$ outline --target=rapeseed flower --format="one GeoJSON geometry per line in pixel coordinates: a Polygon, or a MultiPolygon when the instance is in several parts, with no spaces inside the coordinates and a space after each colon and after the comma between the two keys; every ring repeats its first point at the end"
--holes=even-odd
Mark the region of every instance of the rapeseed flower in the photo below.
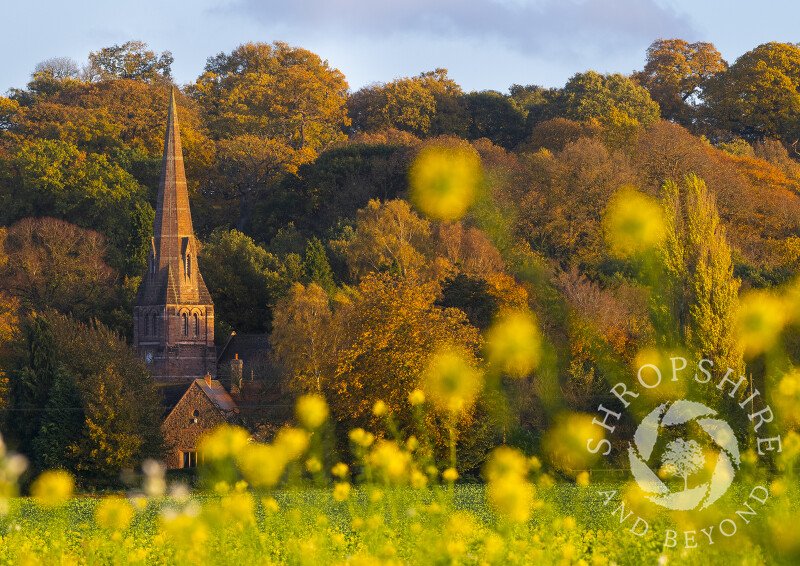
{"type": "Polygon", "coordinates": [[[44,472],[36,479],[31,487],[31,495],[44,507],[53,508],[65,502],[72,496],[74,489],[74,480],[71,474],[62,470],[52,470],[44,472]]]}
{"type": "Polygon", "coordinates": [[[491,326],[487,334],[486,349],[486,358],[490,365],[510,376],[520,378],[526,376],[538,366],[541,353],[541,336],[535,318],[531,313],[522,311],[513,311],[507,313],[491,326]]]}
{"type": "Polygon", "coordinates": [[[479,156],[473,150],[464,148],[430,147],[420,152],[410,169],[409,178],[411,202],[424,214],[436,220],[452,221],[462,217],[475,200],[482,180],[482,170],[479,156]]]}
{"type": "Polygon", "coordinates": [[[296,416],[301,424],[309,430],[314,430],[320,427],[327,420],[329,412],[328,406],[325,400],[321,395],[315,394],[308,394],[300,397],[297,401],[295,409],[296,416]]]}
{"type": "Polygon", "coordinates": [[[611,251],[615,256],[624,258],[643,252],[658,245],[665,237],[665,225],[662,207],[657,200],[640,192],[631,186],[623,186],[616,193],[607,205],[604,221],[604,229],[607,242],[611,251]]]}
{"type": "Polygon", "coordinates": [[[433,356],[423,377],[423,382],[426,390],[436,405],[454,414],[462,411],[470,405],[479,392],[482,386],[482,377],[479,371],[467,363],[463,357],[454,351],[450,350],[443,350],[433,356]]]}
{"type": "Polygon", "coordinates": [[[124,531],[130,524],[135,514],[134,508],[126,499],[119,497],[109,497],[102,500],[95,509],[95,519],[98,525],[104,528],[120,531],[124,531]]]}

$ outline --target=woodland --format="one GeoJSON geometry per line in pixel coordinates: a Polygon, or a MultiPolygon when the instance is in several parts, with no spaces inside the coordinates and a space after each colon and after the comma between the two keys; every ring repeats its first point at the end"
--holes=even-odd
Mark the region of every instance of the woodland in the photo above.
{"type": "MultiPolygon", "coordinates": [[[[170,56],[136,41],[92,51],[84,68],[66,57],[38,63],[27,86],[0,97],[0,430],[9,447],[28,456],[32,471],[61,467],[90,482],[113,477],[160,453],[160,393],[130,347],[133,298],[144,271],[150,242],[170,91],[174,85],[195,231],[202,245],[199,267],[216,306],[216,339],[223,342],[230,334],[270,333],[275,374],[256,375],[270,400],[241,415],[247,429],[270,434],[274,408],[310,391],[326,397],[337,430],[384,427],[375,402],[385,403],[400,429],[412,426],[407,394],[416,388],[433,355],[447,345],[471,368],[492,364],[484,348],[491,323],[509,311],[533,312],[541,344],[539,368],[496,373],[475,403],[458,414],[459,472],[465,477],[479,469],[489,449],[501,442],[536,452],[560,411],[592,411],[612,369],[632,364],[641,349],[666,342],[686,344],[692,355],[711,355],[742,364],[730,333],[740,294],[781,289],[794,282],[800,253],[800,45],[780,43],[761,44],[730,63],[710,44],[658,38],[643,55],[644,67],[629,75],[577,72],[561,89],[535,86],[536,77],[523,77],[506,92],[466,92],[441,68],[352,91],[344,75],[315,53],[283,43],[249,43],[208,58],[204,71],[192,84],[173,85],[170,56]],[[409,174],[418,158],[438,151],[470,156],[479,164],[472,205],[459,217],[424,214],[409,192],[409,174]],[[608,241],[610,212],[631,206],[647,212],[649,205],[666,214],[667,244],[649,256],[628,257],[608,241]]],[[[447,447],[445,416],[427,416],[436,445],[447,447]]],[[[798,333],[788,329],[783,353],[788,364],[798,358],[798,333]]]]}

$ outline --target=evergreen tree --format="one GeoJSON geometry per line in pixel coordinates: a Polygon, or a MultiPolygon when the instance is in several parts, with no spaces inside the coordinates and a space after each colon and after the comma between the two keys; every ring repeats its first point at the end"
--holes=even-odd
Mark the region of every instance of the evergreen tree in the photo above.
{"type": "Polygon", "coordinates": [[[62,367],[59,367],[46,405],[39,432],[33,442],[33,458],[39,469],[72,468],[70,464],[70,448],[80,436],[84,421],[84,411],[82,407],[82,399],[74,375],[62,367]]]}
{"type": "Polygon", "coordinates": [[[326,290],[330,292],[335,286],[330,266],[323,243],[318,238],[314,237],[307,243],[303,265],[304,274],[306,283],[316,283],[326,290]]]}

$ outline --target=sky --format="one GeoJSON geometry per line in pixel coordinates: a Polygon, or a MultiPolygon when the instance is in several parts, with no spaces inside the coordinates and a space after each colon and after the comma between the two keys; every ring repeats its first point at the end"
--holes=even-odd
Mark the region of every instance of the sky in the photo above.
{"type": "Polygon", "coordinates": [[[737,0],[118,0],[30,0],[6,4],[0,46],[4,54],[0,70],[0,94],[11,88],[24,88],[36,64],[52,57],[70,57],[83,66],[90,52],[131,40],[142,40],[158,53],[168,49],[174,55],[173,76],[179,86],[193,81],[201,74],[207,58],[222,52],[229,53],[242,43],[282,41],[314,52],[344,73],[352,90],[442,67],[466,91],[494,90],[505,93],[512,84],[560,87],[576,72],[592,71],[629,74],[644,67],[647,46],[657,38],[676,38],[713,43],[729,63],[765,41],[800,42],[800,3],[796,0],[767,0],[760,2],[737,0]]]}

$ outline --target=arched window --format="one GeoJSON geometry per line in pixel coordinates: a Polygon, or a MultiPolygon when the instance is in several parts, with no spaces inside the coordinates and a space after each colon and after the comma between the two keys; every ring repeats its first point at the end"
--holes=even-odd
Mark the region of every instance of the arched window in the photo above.
{"type": "Polygon", "coordinates": [[[190,255],[188,254],[186,255],[185,266],[185,270],[186,276],[187,278],[191,278],[191,262],[190,255]]]}
{"type": "Polygon", "coordinates": [[[194,313],[193,317],[194,319],[194,337],[198,337],[200,333],[199,322],[199,318],[197,313],[194,313]]]}
{"type": "Polygon", "coordinates": [[[182,320],[183,334],[184,336],[188,336],[188,317],[186,313],[182,313],[182,320]]]}
{"type": "Polygon", "coordinates": [[[145,335],[149,337],[152,333],[151,318],[151,314],[146,312],[145,317],[145,335]]]}

